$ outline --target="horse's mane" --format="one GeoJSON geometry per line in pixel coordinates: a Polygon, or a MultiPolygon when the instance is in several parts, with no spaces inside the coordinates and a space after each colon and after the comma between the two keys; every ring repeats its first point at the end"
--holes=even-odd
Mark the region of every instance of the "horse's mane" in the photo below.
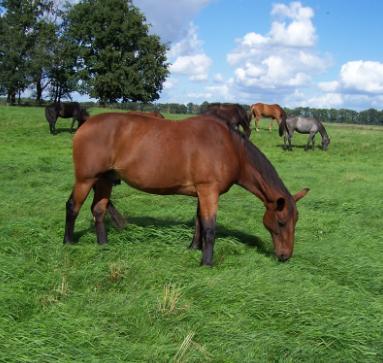
{"type": "Polygon", "coordinates": [[[285,194],[291,195],[290,193],[279,176],[277,172],[274,167],[268,159],[257,146],[247,139],[241,136],[233,130],[230,130],[233,136],[233,138],[237,140],[237,142],[242,144],[250,162],[251,162],[254,167],[262,176],[268,184],[275,188],[281,190],[285,194]]]}
{"type": "Polygon", "coordinates": [[[325,138],[329,139],[329,137],[326,130],[324,126],[320,120],[317,120],[318,124],[319,131],[322,136],[323,137],[327,137],[325,138]]]}

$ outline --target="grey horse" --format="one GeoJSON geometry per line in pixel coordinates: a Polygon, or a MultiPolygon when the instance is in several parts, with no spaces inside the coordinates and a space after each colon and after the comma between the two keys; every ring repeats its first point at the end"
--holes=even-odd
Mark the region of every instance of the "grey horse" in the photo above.
{"type": "Polygon", "coordinates": [[[304,134],[310,134],[305,148],[306,152],[309,148],[311,143],[313,151],[314,150],[315,140],[315,135],[319,132],[322,138],[322,150],[326,151],[330,143],[330,139],[322,123],[318,120],[311,118],[298,116],[296,117],[287,117],[286,122],[284,133],[284,149],[292,150],[291,140],[293,135],[294,131],[304,134]]]}

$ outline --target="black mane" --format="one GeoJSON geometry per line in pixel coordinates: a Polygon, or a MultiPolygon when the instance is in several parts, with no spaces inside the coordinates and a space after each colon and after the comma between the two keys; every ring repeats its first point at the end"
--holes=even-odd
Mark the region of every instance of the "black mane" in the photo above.
{"type": "Polygon", "coordinates": [[[259,172],[269,185],[273,186],[275,188],[280,190],[284,193],[290,195],[290,193],[279,176],[277,172],[274,167],[268,159],[257,146],[247,139],[241,138],[241,142],[243,142],[246,151],[250,161],[259,172]]]}

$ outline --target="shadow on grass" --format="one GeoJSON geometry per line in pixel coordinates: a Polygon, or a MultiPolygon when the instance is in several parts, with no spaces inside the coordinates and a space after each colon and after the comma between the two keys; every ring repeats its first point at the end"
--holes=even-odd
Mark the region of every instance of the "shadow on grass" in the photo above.
{"type": "MultiPolygon", "coordinates": [[[[269,257],[275,254],[267,248],[264,243],[259,237],[234,229],[228,228],[217,223],[216,233],[216,237],[220,237],[235,238],[239,242],[248,246],[256,248],[259,253],[269,257]]],[[[136,217],[132,216],[128,217],[124,216],[127,221],[127,226],[132,224],[141,227],[154,227],[164,229],[176,226],[186,226],[193,230],[194,230],[194,221],[190,221],[184,222],[171,219],[157,218],[142,216],[136,217]]],[[[78,243],[80,238],[88,232],[95,232],[93,222],[91,222],[89,228],[79,231],[74,233],[74,239],[75,243],[78,243]]],[[[115,228],[110,218],[109,217],[105,219],[105,223],[107,230],[115,228]]]]}
{"type": "Polygon", "coordinates": [[[75,127],[73,130],[73,132],[72,131],[70,127],[66,128],[59,127],[61,128],[55,128],[56,133],[55,134],[57,135],[61,133],[73,133],[76,131],[77,128],[75,127]]]}

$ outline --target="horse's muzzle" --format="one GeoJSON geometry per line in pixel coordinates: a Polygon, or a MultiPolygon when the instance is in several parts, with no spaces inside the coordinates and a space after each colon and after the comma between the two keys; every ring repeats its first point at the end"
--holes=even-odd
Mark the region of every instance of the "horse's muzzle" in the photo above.
{"type": "Polygon", "coordinates": [[[281,253],[283,254],[277,255],[277,257],[280,262],[286,262],[291,256],[287,254],[281,253]]]}

